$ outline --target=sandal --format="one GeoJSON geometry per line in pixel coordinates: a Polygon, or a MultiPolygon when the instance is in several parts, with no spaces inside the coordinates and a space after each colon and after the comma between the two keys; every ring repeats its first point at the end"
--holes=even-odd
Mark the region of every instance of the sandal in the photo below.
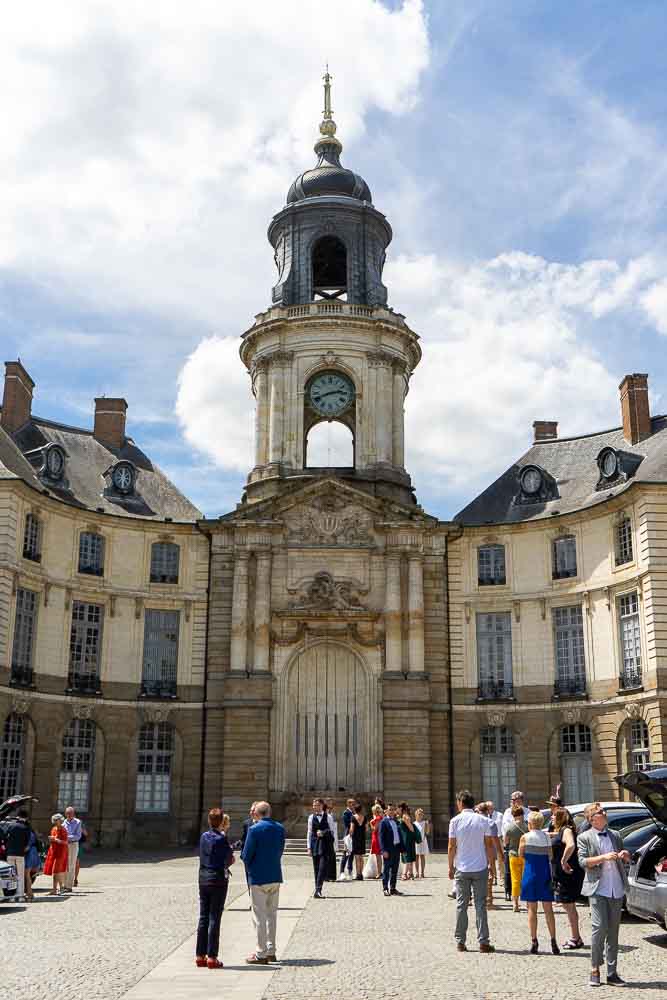
{"type": "Polygon", "coordinates": [[[571,938],[562,945],[563,949],[568,950],[577,950],[586,946],[581,938],[575,939],[571,938]]]}

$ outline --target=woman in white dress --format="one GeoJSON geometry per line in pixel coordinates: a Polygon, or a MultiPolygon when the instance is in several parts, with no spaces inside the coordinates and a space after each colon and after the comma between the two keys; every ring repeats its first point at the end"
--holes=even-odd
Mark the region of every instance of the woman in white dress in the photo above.
{"type": "Polygon", "coordinates": [[[421,836],[421,842],[416,844],[415,851],[416,851],[415,878],[425,878],[425,871],[426,857],[430,852],[428,841],[428,837],[431,833],[431,823],[425,818],[424,809],[418,808],[415,812],[415,826],[419,829],[421,836]]]}

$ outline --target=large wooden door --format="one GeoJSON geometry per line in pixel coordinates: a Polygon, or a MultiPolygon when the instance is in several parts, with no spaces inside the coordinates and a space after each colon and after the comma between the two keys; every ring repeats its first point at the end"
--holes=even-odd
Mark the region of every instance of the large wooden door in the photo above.
{"type": "Polygon", "coordinates": [[[368,744],[369,710],[368,685],[364,669],[350,650],[340,645],[326,642],[302,651],[291,665],[287,685],[289,766],[288,775],[289,787],[294,790],[336,791],[360,789],[367,777],[366,748],[368,744]]]}

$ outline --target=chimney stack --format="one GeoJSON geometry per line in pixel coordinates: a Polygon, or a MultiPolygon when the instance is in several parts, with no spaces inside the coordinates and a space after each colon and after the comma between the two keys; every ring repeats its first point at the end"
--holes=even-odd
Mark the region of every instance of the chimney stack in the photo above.
{"type": "Polygon", "coordinates": [[[633,445],[638,443],[651,435],[651,423],[648,393],[648,374],[627,374],[619,385],[624,438],[633,445]]]}
{"type": "Polygon", "coordinates": [[[33,391],[35,384],[19,360],[5,362],[5,380],[0,424],[8,433],[13,434],[26,424],[30,420],[33,391]]]}
{"type": "Polygon", "coordinates": [[[557,439],[558,435],[558,421],[537,420],[533,422],[534,439],[534,443],[538,443],[557,439]]]}
{"type": "Polygon", "coordinates": [[[93,436],[99,443],[112,450],[119,450],[125,445],[125,431],[127,404],[126,400],[122,398],[102,398],[95,398],[95,411],[93,436]]]}

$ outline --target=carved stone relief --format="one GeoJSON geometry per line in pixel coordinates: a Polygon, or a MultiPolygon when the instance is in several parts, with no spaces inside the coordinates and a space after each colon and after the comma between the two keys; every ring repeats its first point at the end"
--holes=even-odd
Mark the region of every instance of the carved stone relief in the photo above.
{"type": "Polygon", "coordinates": [[[625,712],[628,719],[633,720],[637,720],[641,718],[642,714],[642,707],[640,702],[632,701],[625,704],[625,712]]]}
{"type": "Polygon", "coordinates": [[[141,712],[144,722],[153,724],[167,721],[170,713],[170,707],[163,705],[147,705],[142,708],[141,712]]]}
{"type": "Polygon", "coordinates": [[[565,725],[573,725],[582,722],[582,712],[581,708],[575,707],[573,708],[564,709],[562,713],[562,720],[565,725]]]}
{"type": "Polygon", "coordinates": [[[12,699],[12,712],[17,715],[25,715],[29,713],[31,706],[31,699],[23,694],[15,694],[12,699]]]}
{"type": "Polygon", "coordinates": [[[310,581],[290,603],[290,610],[364,610],[364,606],[360,603],[357,590],[351,582],[346,580],[335,580],[331,574],[325,571],[321,571],[310,581]]]}
{"type": "Polygon", "coordinates": [[[488,725],[492,727],[501,727],[505,725],[507,716],[506,712],[498,710],[490,710],[487,714],[488,725]]]}
{"type": "Polygon", "coordinates": [[[89,702],[73,702],[70,706],[70,710],[72,719],[91,720],[94,715],[94,704],[89,702]]]}
{"type": "Polygon", "coordinates": [[[297,511],[288,520],[289,541],[301,544],[317,546],[325,545],[356,546],[373,544],[371,516],[360,507],[349,504],[345,499],[331,495],[317,498],[307,507],[297,511]]]}

